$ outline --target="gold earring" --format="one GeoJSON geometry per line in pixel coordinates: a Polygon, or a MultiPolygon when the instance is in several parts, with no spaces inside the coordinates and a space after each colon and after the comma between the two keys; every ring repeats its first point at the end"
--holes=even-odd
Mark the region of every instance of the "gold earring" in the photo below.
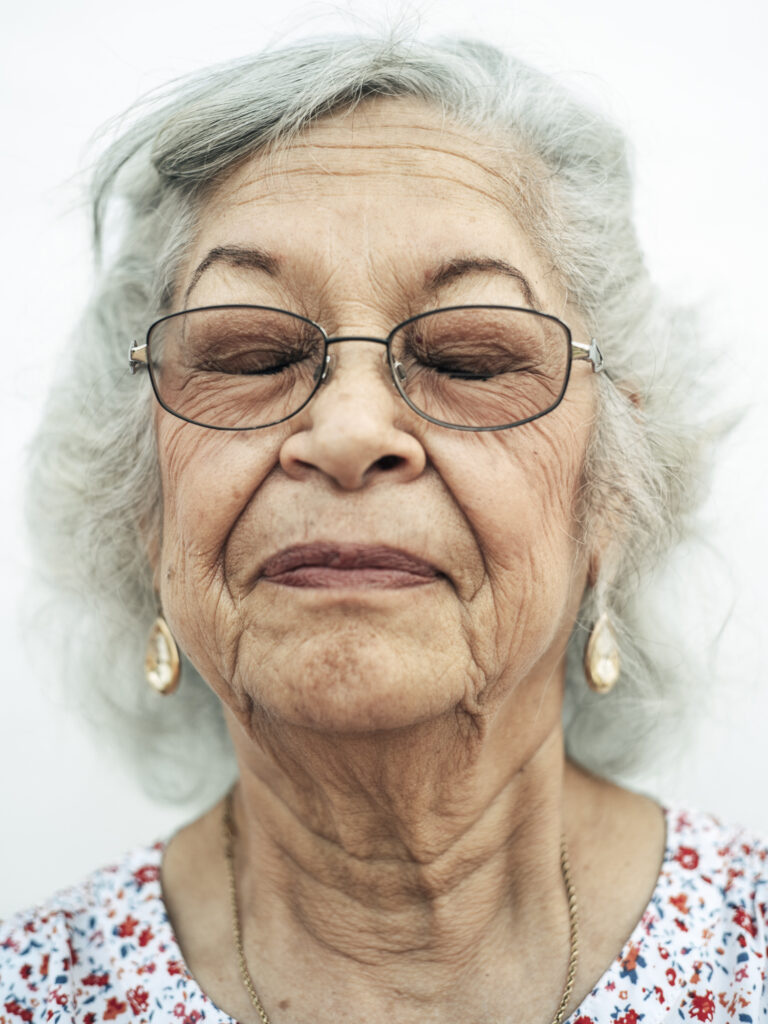
{"type": "Polygon", "coordinates": [[[584,657],[584,669],[588,685],[594,691],[600,694],[606,694],[612,690],[620,675],[620,659],[618,639],[607,613],[603,612],[594,624],[587,642],[584,657]]]}
{"type": "Polygon", "coordinates": [[[164,618],[159,614],[149,632],[145,660],[145,676],[148,683],[158,694],[165,696],[174,693],[180,682],[180,657],[177,645],[164,618]]]}

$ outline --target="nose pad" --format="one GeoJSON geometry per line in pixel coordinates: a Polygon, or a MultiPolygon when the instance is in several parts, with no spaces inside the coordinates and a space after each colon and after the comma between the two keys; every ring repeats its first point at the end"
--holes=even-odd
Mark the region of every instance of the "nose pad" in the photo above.
{"type": "Polygon", "coordinates": [[[397,391],[396,383],[392,376],[393,372],[401,383],[405,382],[407,378],[406,372],[401,363],[397,360],[393,360],[390,368],[390,364],[388,354],[385,352],[382,357],[382,361],[387,368],[389,378],[397,391]]]}
{"type": "Polygon", "coordinates": [[[327,353],[325,356],[324,360],[315,370],[313,376],[315,384],[321,384],[327,381],[331,375],[333,366],[331,354],[327,353]]]}

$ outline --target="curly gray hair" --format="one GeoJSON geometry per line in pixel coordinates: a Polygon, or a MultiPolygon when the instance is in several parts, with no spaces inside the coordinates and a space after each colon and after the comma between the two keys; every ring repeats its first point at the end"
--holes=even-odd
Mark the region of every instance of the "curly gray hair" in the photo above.
{"type": "Polygon", "coordinates": [[[549,77],[485,44],[454,39],[428,43],[388,36],[318,39],[206,70],[143,102],[129,127],[106,150],[95,170],[92,191],[98,271],[96,290],[68,347],[67,368],[53,390],[32,450],[28,506],[32,530],[46,574],[63,602],[56,607],[72,654],[65,684],[101,731],[108,729],[134,758],[145,789],[164,799],[206,798],[223,787],[235,771],[219,701],[187,662],[182,688],[172,701],[160,701],[141,681],[146,633],[156,611],[145,538],[159,535],[161,498],[149,387],[139,389],[127,371],[127,343],[168,308],[178,268],[193,234],[197,214],[211,186],[247,154],[273,152],[316,120],[376,96],[421,98],[457,124],[479,131],[510,155],[510,202],[537,246],[546,252],[603,350],[612,379],[597,377],[599,400],[578,509],[587,539],[592,525],[608,514],[617,543],[603,558],[604,571],[585,595],[569,648],[564,718],[569,755],[602,775],[627,774],[652,753],[647,739],[663,720],[676,720],[684,694],[676,645],[649,644],[647,637],[648,600],[640,585],[689,531],[703,490],[711,432],[697,424],[690,370],[699,344],[694,316],[664,304],[648,278],[631,218],[631,180],[623,135],[607,120],[578,102],[549,77]],[[620,638],[623,667],[621,683],[609,696],[597,697],[586,688],[581,662],[586,632],[600,610],[609,608],[620,638]]]}

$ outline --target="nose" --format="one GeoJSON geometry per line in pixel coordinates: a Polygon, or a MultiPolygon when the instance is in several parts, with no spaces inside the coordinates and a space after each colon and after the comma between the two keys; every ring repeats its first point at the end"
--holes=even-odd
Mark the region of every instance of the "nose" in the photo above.
{"type": "Polygon", "coordinates": [[[426,455],[421,442],[408,427],[418,419],[398,395],[393,385],[383,346],[358,339],[346,338],[344,342],[333,344],[328,376],[306,408],[295,420],[296,428],[285,440],[280,450],[280,464],[287,474],[299,480],[314,472],[320,472],[344,490],[358,490],[378,479],[387,478],[397,482],[406,482],[419,476],[426,466],[426,455]]]}

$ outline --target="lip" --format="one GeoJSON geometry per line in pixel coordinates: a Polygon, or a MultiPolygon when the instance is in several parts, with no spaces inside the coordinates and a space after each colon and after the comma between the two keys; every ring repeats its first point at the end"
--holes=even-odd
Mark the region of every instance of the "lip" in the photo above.
{"type": "Polygon", "coordinates": [[[259,577],[272,583],[305,588],[397,589],[425,585],[444,576],[436,567],[425,560],[398,549],[380,545],[365,545],[350,543],[315,542],[288,547],[267,559],[260,569],[259,577]]]}

